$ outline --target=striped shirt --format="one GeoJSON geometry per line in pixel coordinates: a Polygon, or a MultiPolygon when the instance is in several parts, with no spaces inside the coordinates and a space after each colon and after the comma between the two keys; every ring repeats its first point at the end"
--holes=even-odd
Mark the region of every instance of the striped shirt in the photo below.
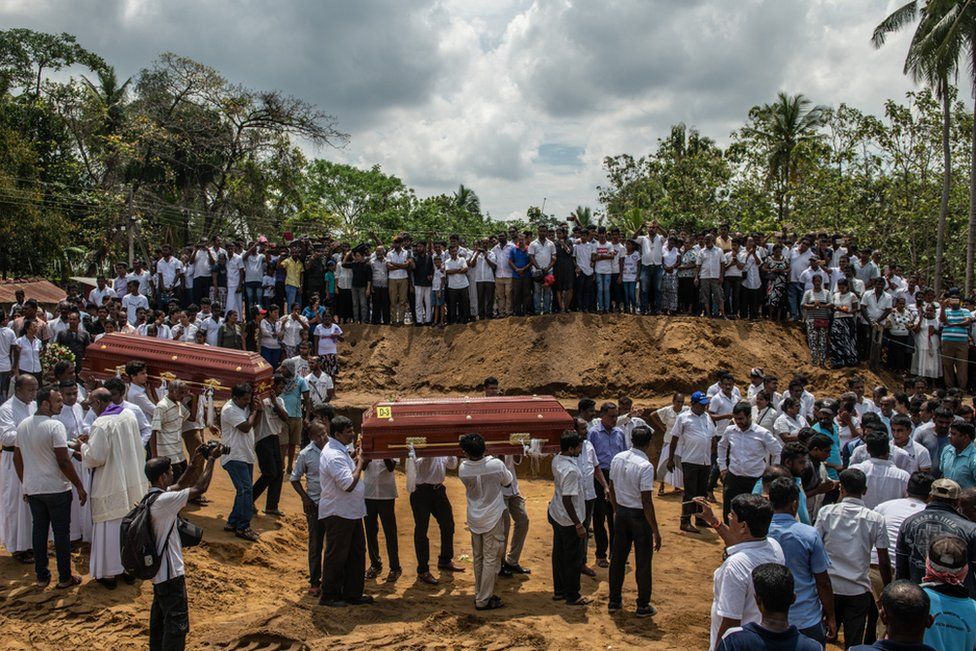
{"type": "Polygon", "coordinates": [[[946,320],[943,326],[941,337],[943,342],[968,342],[968,327],[965,325],[960,325],[965,321],[972,318],[972,313],[968,310],[961,308],[944,308],[944,312],[946,320]]]}

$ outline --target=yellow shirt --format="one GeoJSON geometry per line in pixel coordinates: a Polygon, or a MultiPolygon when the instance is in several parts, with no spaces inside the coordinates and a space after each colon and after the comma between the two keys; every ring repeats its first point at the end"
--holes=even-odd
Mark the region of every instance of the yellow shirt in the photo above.
{"type": "Polygon", "coordinates": [[[303,263],[299,260],[290,257],[279,264],[286,270],[285,284],[290,286],[301,287],[301,275],[304,269],[303,263]]]}

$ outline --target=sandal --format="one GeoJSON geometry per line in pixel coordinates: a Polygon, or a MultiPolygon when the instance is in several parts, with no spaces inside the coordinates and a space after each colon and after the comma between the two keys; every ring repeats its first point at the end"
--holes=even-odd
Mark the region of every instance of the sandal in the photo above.
{"type": "Polygon", "coordinates": [[[496,596],[492,596],[484,606],[476,606],[476,610],[480,611],[497,609],[503,607],[504,604],[500,598],[496,596]]]}
{"type": "Polygon", "coordinates": [[[259,539],[259,534],[250,528],[246,529],[240,530],[235,531],[235,536],[239,538],[253,542],[257,542],[259,539]]]}
{"type": "Polygon", "coordinates": [[[82,583],[82,578],[76,575],[72,575],[70,579],[67,583],[59,583],[55,585],[56,589],[65,589],[79,585],[82,583]]]}
{"type": "Polygon", "coordinates": [[[585,597],[581,596],[579,598],[573,601],[566,601],[566,605],[577,606],[583,606],[591,603],[591,600],[585,597]]]}

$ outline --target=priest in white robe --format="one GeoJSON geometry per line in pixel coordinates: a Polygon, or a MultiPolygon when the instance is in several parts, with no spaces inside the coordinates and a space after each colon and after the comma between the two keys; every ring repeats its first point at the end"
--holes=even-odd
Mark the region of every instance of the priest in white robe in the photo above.
{"type": "MultiPolygon", "coordinates": [[[[86,492],[91,490],[91,471],[84,468],[81,458],[79,436],[90,429],[84,425],[84,410],[79,402],[80,395],[78,384],[71,382],[62,382],[59,386],[63,400],[62,411],[54,417],[65,426],[72,462],[86,492]]],[[[71,542],[91,542],[92,524],[90,500],[81,506],[76,487],[72,486],[72,497],[70,531],[71,542]]]]}
{"type": "Polygon", "coordinates": [[[123,575],[120,545],[120,527],[122,519],[144,496],[148,489],[148,482],[144,474],[145,454],[135,414],[115,403],[109,390],[101,388],[92,392],[89,398],[90,407],[97,416],[92,424],[90,434],[79,436],[84,467],[93,470],[89,499],[93,523],[90,569],[91,576],[109,589],[115,589],[118,577],[123,575]]]}
{"type": "Polygon", "coordinates": [[[14,451],[16,439],[16,427],[36,412],[36,398],[38,391],[38,383],[35,377],[25,374],[17,377],[14,384],[14,394],[0,408],[0,444],[2,448],[0,455],[0,540],[9,553],[20,562],[33,563],[32,542],[32,519],[28,504],[23,498],[22,483],[17,475],[14,463],[14,451]]]}

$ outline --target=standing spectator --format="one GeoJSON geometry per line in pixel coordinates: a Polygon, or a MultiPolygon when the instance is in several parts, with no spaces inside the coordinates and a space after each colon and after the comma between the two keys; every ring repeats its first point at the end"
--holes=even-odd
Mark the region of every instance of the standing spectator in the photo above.
{"type": "Polygon", "coordinates": [[[365,244],[347,253],[343,263],[344,267],[350,269],[352,274],[351,290],[352,306],[352,321],[359,323],[369,323],[369,305],[367,295],[367,290],[370,283],[371,270],[364,256],[365,244]]]}
{"type": "MultiPolygon", "coordinates": [[[[215,247],[208,247],[205,239],[200,240],[193,249],[190,258],[192,266],[192,285],[193,293],[192,298],[189,302],[199,305],[203,298],[209,298],[212,284],[212,276],[213,266],[217,264],[218,255],[223,250],[219,248],[219,238],[215,238],[215,247]]],[[[120,292],[118,286],[116,286],[116,293],[120,292]]]]}
{"type": "Polygon", "coordinates": [[[712,317],[716,316],[725,317],[725,312],[722,285],[724,276],[723,269],[724,254],[721,248],[715,246],[714,235],[709,234],[705,235],[705,246],[698,252],[696,281],[700,291],[700,299],[705,316],[712,317]]]}
{"type": "MultiPolygon", "coordinates": [[[[931,469],[933,476],[937,479],[941,477],[941,461],[943,452],[950,444],[950,428],[955,418],[952,410],[939,405],[935,410],[931,421],[920,425],[915,428],[913,436],[914,440],[919,443],[927,449],[932,465],[931,469]]],[[[938,402],[931,403],[938,405],[938,402]]]]}
{"type": "Polygon", "coordinates": [[[381,460],[366,460],[363,477],[366,512],[365,523],[366,541],[370,565],[366,573],[366,579],[376,579],[382,572],[382,562],[379,552],[378,536],[379,526],[382,523],[390,569],[386,582],[393,583],[401,576],[402,570],[399,559],[395,505],[397,490],[394,472],[397,462],[394,458],[381,460]]]}
{"type": "Polygon", "coordinates": [[[773,513],[769,500],[761,495],[749,494],[739,496],[733,501],[729,523],[725,524],[714,515],[704,498],[696,498],[695,502],[700,511],[700,517],[711,527],[715,528],[726,545],[724,562],[714,573],[713,601],[711,608],[711,623],[709,649],[714,650],[729,629],[760,621],[761,617],[755,598],[755,593],[751,577],[755,568],[766,563],[784,564],[784,554],[778,542],[768,536],[773,513]]]}
{"type": "Polygon", "coordinates": [[[323,370],[321,360],[318,356],[312,356],[309,361],[310,365],[310,373],[304,376],[309,388],[309,394],[313,411],[321,405],[331,402],[335,395],[334,384],[330,375],[323,370]]]}
{"type": "Polygon", "coordinates": [[[533,268],[532,274],[538,286],[534,295],[534,308],[535,314],[547,314],[552,312],[552,288],[539,280],[552,273],[555,264],[556,250],[555,243],[548,236],[548,228],[541,224],[538,229],[538,238],[529,244],[528,252],[533,268]]]}
{"type": "Polygon", "coordinates": [[[366,291],[371,303],[372,324],[389,324],[391,320],[389,285],[389,271],[387,264],[385,247],[377,246],[369,258],[370,276],[366,291]]]}
{"type": "Polygon", "coordinates": [[[811,259],[816,256],[810,248],[810,241],[804,238],[797,243],[796,247],[790,250],[788,258],[789,276],[789,283],[787,287],[787,299],[791,318],[795,321],[799,321],[801,317],[801,306],[804,289],[804,283],[800,275],[809,268],[811,259]]]}
{"type": "Polygon", "coordinates": [[[363,594],[366,554],[363,519],[366,515],[364,486],[361,481],[364,460],[359,447],[351,456],[347,448],[356,439],[352,423],[346,417],[338,416],[332,419],[331,434],[321,454],[319,470],[320,495],[317,513],[325,531],[325,547],[322,566],[322,580],[320,604],[332,607],[342,607],[348,605],[366,605],[374,603],[373,597],[363,594]]]}
{"type": "Polygon", "coordinates": [[[656,219],[648,225],[645,221],[642,227],[637,230],[635,237],[641,255],[640,260],[640,311],[644,314],[655,314],[664,308],[662,304],[662,280],[664,261],[664,245],[667,239],[667,233],[660,226],[656,219]]]}
{"type": "Polygon", "coordinates": [[[679,303],[679,283],[678,274],[681,264],[681,248],[679,240],[675,237],[669,237],[662,253],[661,274],[660,311],[669,315],[677,314],[679,303]]]}
{"type": "MultiPolygon", "coordinates": [[[[763,265],[768,277],[767,284],[766,303],[769,315],[774,321],[782,321],[784,313],[784,307],[788,307],[791,289],[790,276],[790,259],[784,256],[782,244],[777,243],[772,246],[771,254],[763,265]]],[[[792,308],[789,309],[792,317],[792,308]]],[[[798,295],[797,300],[801,299],[798,295]]]]}
{"type": "Polygon", "coordinates": [[[933,304],[927,304],[922,307],[921,312],[913,327],[914,339],[914,353],[912,361],[911,372],[918,377],[926,379],[935,379],[941,377],[943,371],[942,366],[940,333],[941,325],[937,317],[936,308],[933,304]]]}
{"type": "Polygon", "coordinates": [[[283,334],[279,316],[278,305],[273,305],[266,311],[261,309],[260,314],[266,316],[259,322],[260,334],[260,355],[276,370],[282,358],[281,341],[283,334]]]}
{"type": "Polygon", "coordinates": [[[243,306],[243,293],[244,271],[243,259],[237,244],[232,243],[228,247],[228,251],[226,261],[226,282],[227,294],[226,299],[221,302],[226,311],[234,310],[239,313],[243,306]]]}
{"type": "Polygon", "coordinates": [[[339,361],[337,349],[338,343],[343,341],[343,332],[341,328],[332,322],[332,316],[329,312],[323,316],[322,322],[315,329],[313,336],[315,343],[315,350],[324,371],[336,382],[339,369],[339,361]]]}
{"type": "Polygon", "coordinates": [[[887,318],[885,323],[887,342],[888,368],[898,374],[906,374],[910,369],[914,346],[914,339],[912,332],[918,317],[917,313],[907,309],[906,299],[900,295],[895,301],[894,308],[887,318]]]}
{"type": "MultiPolygon", "coordinates": [[[[615,455],[626,450],[626,442],[622,430],[616,426],[618,415],[618,408],[613,402],[606,402],[601,407],[599,421],[589,429],[587,438],[593,446],[599,462],[601,472],[608,482],[611,462],[615,455]]],[[[593,516],[593,529],[596,546],[597,565],[604,568],[609,567],[607,556],[613,544],[613,513],[610,495],[605,492],[603,483],[599,483],[594,486],[596,493],[593,516]]]]}
{"type": "Polygon", "coordinates": [[[281,396],[287,417],[284,421],[285,426],[281,443],[281,456],[286,462],[286,473],[291,474],[295,450],[301,439],[304,420],[311,417],[312,412],[309,386],[302,374],[289,365],[282,364],[279,371],[285,383],[281,390],[281,396]]]}
{"type": "Polygon", "coordinates": [[[974,427],[972,423],[961,421],[954,421],[950,426],[949,440],[950,444],[943,448],[940,466],[941,476],[955,481],[962,489],[976,487],[976,447],[973,443],[974,435],[974,427]]]}
{"type": "Polygon", "coordinates": [[[447,278],[447,309],[448,315],[447,322],[453,324],[464,323],[468,321],[470,313],[469,292],[468,293],[469,282],[467,275],[468,264],[467,260],[459,256],[459,249],[457,244],[452,244],[449,249],[449,258],[444,261],[444,272],[447,278]]]}
{"type": "Polygon", "coordinates": [[[865,626],[872,600],[870,575],[871,549],[877,549],[879,569],[883,586],[892,581],[890,557],[888,553],[889,543],[884,518],[864,505],[863,499],[868,483],[863,472],[857,469],[847,469],[840,474],[840,502],[822,507],[816,521],[816,529],[820,534],[832,565],[828,571],[834,596],[835,614],[838,626],[843,628],[845,649],[863,642],[865,635],[865,626]]]}
{"type": "Polygon", "coordinates": [[[59,581],[56,588],[62,589],[80,584],[81,578],[72,574],[71,565],[70,518],[73,485],[82,506],[86,503],[88,496],[69,456],[65,426],[52,416],[61,414],[62,400],[60,392],[53,387],[44,387],[37,393],[37,412],[17,426],[14,454],[14,464],[32,515],[32,544],[37,588],[44,588],[51,580],[47,553],[49,531],[53,531],[59,581]]]}
{"type": "Polygon", "coordinates": [[[477,301],[477,312],[481,319],[489,319],[494,317],[495,299],[494,295],[495,285],[495,279],[491,261],[489,257],[488,240],[475,244],[468,267],[473,269],[477,301]]]}
{"type": "Polygon", "coordinates": [[[565,227],[558,227],[555,244],[556,254],[553,272],[554,273],[557,303],[558,310],[562,312],[568,312],[573,303],[574,291],[576,276],[574,246],[568,235],[565,227]]]}
{"type": "MultiPolygon", "coordinates": [[[[94,303],[96,307],[100,307],[104,305],[106,299],[117,298],[115,290],[107,285],[107,281],[105,275],[99,275],[96,279],[96,287],[89,292],[88,299],[89,303],[94,303]]],[[[160,263],[164,263],[162,269],[165,270],[167,266],[162,259],[160,263]]],[[[168,302],[159,309],[163,309],[168,302]]],[[[157,263],[157,268],[159,268],[159,263],[157,263]]]]}
{"type": "Polygon", "coordinates": [[[65,346],[74,354],[76,372],[80,372],[87,347],[92,341],[90,334],[81,327],[81,315],[77,308],[73,308],[68,314],[67,327],[59,332],[55,338],[55,342],[65,346]]]}
{"type": "Polygon", "coordinates": [[[640,617],[653,616],[657,611],[650,602],[652,587],[652,552],[660,550],[662,543],[653,503],[654,481],[654,467],[647,456],[652,437],[652,430],[646,426],[638,426],[632,432],[633,447],[614,456],[611,464],[610,477],[610,492],[614,510],[614,533],[610,569],[610,595],[608,609],[611,613],[622,608],[621,592],[626,567],[632,544],[635,552],[635,576],[638,588],[636,616],[640,617]]]}
{"type": "Polygon", "coordinates": [[[976,649],[976,601],[970,597],[962,583],[968,571],[966,541],[954,536],[944,535],[933,539],[929,546],[926,574],[923,580],[923,588],[930,601],[931,626],[925,630],[924,642],[937,649],[976,649]]]}
{"type": "Polygon", "coordinates": [[[833,308],[830,294],[823,286],[822,276],[815,274],[812,278],[812,288],[804,292],[801,304],[806,324],[808,343],[811,353],[811,364],[825,369],[827,362],[827,353],[828,335],[830,327],[830,319],[833,308]]]}
{"type": "Polygon", "coordinates": [[[918,586],[906,581],[895,581],[883,590],[880,600],[880,616],[886,625],[885,638],[874,643],[853,647],[853,651],[937,651],[922,641],[927,639],[927,630],[931,623],[929,596],[918,586]]]}
{"type": "Polygon", "coordinates": [[[586,605],[590,601],[580,595],[580,576],[585,563],[586,531],[585,487],[579,460],[583,441],[577,432],[568,430],[561,435],[560,444],[561,452],[553,457],[552,466],[554,493],[547,510],[548,521],[553,529],[552,563],[554,600],[563,601],[568,605],[586,605]]]}
{"type": "Polygon", "coordinates": [[[752,423],[751,417],[752,407],[747,401],[740,401],[732,410],[733,424],[725,429],[717,445],[717,461],[723,484],[723,519],[727,520],[732,500],[738,495],[752,492],[753,488],[761,478],[766,467],[767,459],[771,459],[774,465],[779,464],[783,447],[782,442],[769,431],[752,423]]]}
{"type": "Polygon", "coordinates": [[[723,256],[723,292],[725,299],[726,314],[733,318],[738,317],[741,310],[741,294],[744,272],[746,264],[746,256],[738,239],[730,239],[730,249],[723,256]]]}
{"type": "Polygon", "coordinates": [[[851,290],[849,280],[841,277],[836,284],[837,288],[830,301],[833,308],[833,313],[830,325],[829,340],[830,346],[830,368],[840,368],[850,366],[855,366],[860,362],[857,345],[856,316],[859,312],[859,304],[857,295],[851,290]]]}
{"type": "Polygon", "coordinates": [[[610,309],[611,279],[618,251],[606,238],[606,228],[601,226],[597,231],[597,240],[591,248],[591,258],[595,274],[596,284],[596,300],[598,313],[608,313],[610,309]]]}
{"type": "Polygon", "coordinates": [[[221,457],[222,466],[229,476],[234,486],[236,493],[233,506],[228,516],[224,531],[233,531],[238,538],[253,542],[258,541],[258,535],[250,526],[254,508],[252,474],[255,461],[255,427],[261,415],[262,403],[254,398],[251,385],[244,383],[232,387],[231,398],[223,406],[220,413],[220,432],[223,445],[230,447],[230,453],[221,457]]]}
{"type": "MultiPolygon", "coordinates": [[[[889,550],[895,550],[895,555],[890,554],[893,568],[894,569],[897,553],[897,543],[901,527],[905,520],[911,516],[924,510],[931,490],[933,479],[928,473],[915,471],[910,477],[906,491],[906,497],[884,501],[873,509],[884,517],[889,539],[889,550]]],[[[876,553],[872,555],[872,565],[877,565],[876,553]]]]}
{"type": "Polygon", "coordinates": [[[752,320],[758,319],[761,314],[761,294],[762,282],[761,271],[763,267],[763,258],[760,248],[756,246],[755,238],[749,237],[746,241],[744,256],[744,264],[742,284],[742,295],[740,317],[752,320]]]}
{"type": "Polygon", "coordinates": [[[266,274],[267,262],[265,254],[265,244],[259,241],[254,243],[243,253],[242,260],[244,271],[244,297],[248,311],[266,304],[262,303],[262,281],[266,274]]]}
{"type": "Polygon", "coordinates": [[[859,301],[861,317],[861,323],[859,337],[862,359],[879,359],[883,326],[892,308],[891,295],[884,291],[885,285],[884,278],[876,277],[870,291],[866,291],[859,301]]]}
{"type": "Polygon", "coordinates": [[[495,287],[495,294],[498,316],[505,317],[511,316],[513,312],[513,269],[509,262],[514,245],[508,241],[507,234],[503,231],[497,235],[497,243],[488,254],[488,261],[494,265],[495,287]]]}
{"type": "Polygon", "coordinates": [[[461,438],[460,444],[467,457],[460,465],[457,475],[465,487],[467,502],[467,524],[471,534],[474,571],[475,575],[475,605],[477,610],[491,610],[503,606],[501,599],[494,595],[494,588],[500,565],[504,542],[504,529],[503,518],[505,507],[502,489],[511,483],[511,475],[501,460],[485,455],[485,441],[479,434],[467,434],[461,438]]]}
{"type": "MultiPolygon", "coordinates": [[[[673,472],[677,466],[675,460],[679,444],[681,445],[681,470],[683,477],[684,489],[680,529],[690,533],[699,533],[699,529],[691,524],[691,517],[697,510],[692,500],[699,497],[705,497],[712,461],[716,455],[718,442],[715,426],[707,412],[710,400],[704,392],[696,391],[690,397],[690,410],[679,413],[670,432],[669,455],[666,466],[669,472],[673,472]]],[[[695,520],[700,527],[704,521],[699,515],[695,520]]]]}
{"type": "Polygon", "coordinates": [[[291,310],[289,314],[281,318],[280,322],[281,342],[284,349],[283,352],[284,359],[292,358],[297,355],[299,345],[306,336],[309,331],[309,325],[307,319],[300,314],[301,308],[298,302],[290,305],[291,310]]]}
{"type": "Polygon", "coordinates": [[[389,294],[392,316],[392,324],[397,325],[403,325],[405,314],[409,311],[408,304],[408,293],[409,283],[408,276],[410,252],[403,248],[403,239],[399,236],[393,239],[393,246],[386,256],[388,273],[389,294]]]}
{"type": "Polygon", "coordinates": [[[244,337],[242,328],[238,320],[238,313],[234,310],[227,310],[224,322],[219,326],[217,334],[217,346],[237,350],[244,350],[244,337]]]}
{"type": "Polygon", "coordinates": [[[304,265],[300,257],[298,246],[293,246],[290,252],[290,256],[278,262],[278,267],[285,272],[284,285],[284,302],[286,306],[292,306],[297,303],[300,309],[302,302],[302,283],[304,271],[304,265]]]}
{"type": "Polygon", "coordinates": [[[943,372],[946,388],[960,388],[965,390],[968,386],[969,330],[973,322],[973,313],[961,306],[960,293],[957,287],[949,290],[939,312],[939,320],[942,329],[941,340],[941,349],[943,372]]]}
{"type": "Polygon", "coordinates": [[[577,278],[577,283],[575,291],[577,312],[593,312],[596,304],[596,283],[593,259],[594,249],[594,243],[590,240],[591,236],[589,230],[583,230],[578,241],[574,244],[574,259],[577,278]]]}

